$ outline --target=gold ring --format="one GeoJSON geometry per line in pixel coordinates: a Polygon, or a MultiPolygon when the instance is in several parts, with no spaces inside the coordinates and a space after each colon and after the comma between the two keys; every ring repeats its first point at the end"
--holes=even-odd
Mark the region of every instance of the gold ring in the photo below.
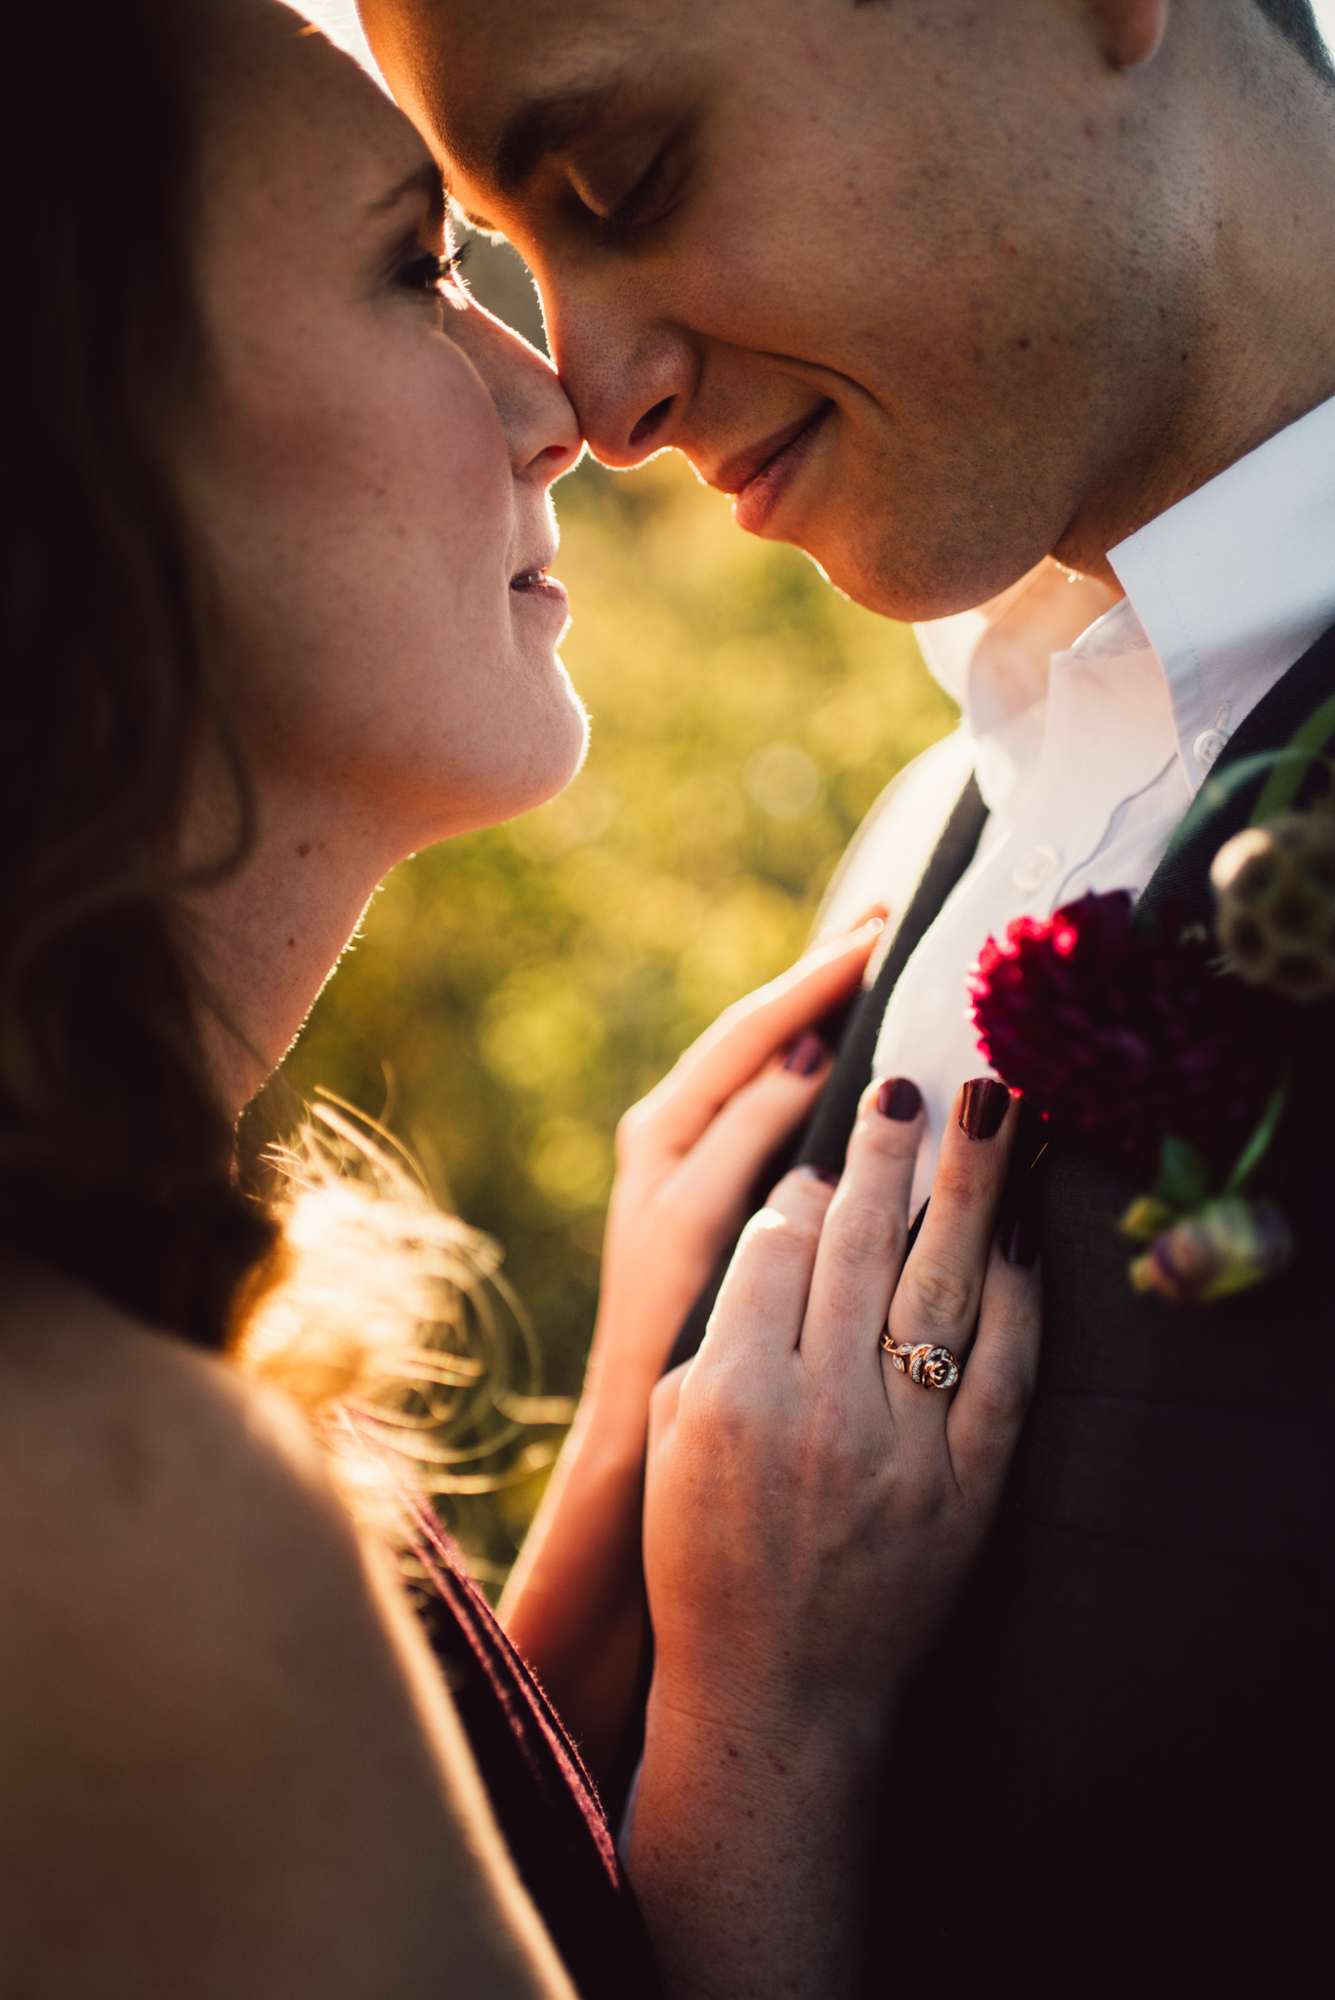
{"type": "Polygon", "coordinates": [[[947,1347],[925,1343],[912,1345],[894,1342],[888,1330],[881,1335],[880,1346],[890,1357],[897,1371],[908,1374],[911,1381],[924,1387],[946,1390],[953,1388],[959,1380],[960,1366],[954,1354],[947,1347]]]}

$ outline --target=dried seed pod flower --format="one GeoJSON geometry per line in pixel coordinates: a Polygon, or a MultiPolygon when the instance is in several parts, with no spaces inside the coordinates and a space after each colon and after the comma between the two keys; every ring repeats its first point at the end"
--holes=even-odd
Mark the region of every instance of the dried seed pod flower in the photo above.
{"type": "Polygon", "coordinates": [[[1335,814],[1320,811],[1286,814],[1237,834],[1219,850],[1210,873],[1216,898],[1218,939],[1233,969],[1246,980],[1296,1001],[1311,1001],[1335,993],[1335,814]]]}

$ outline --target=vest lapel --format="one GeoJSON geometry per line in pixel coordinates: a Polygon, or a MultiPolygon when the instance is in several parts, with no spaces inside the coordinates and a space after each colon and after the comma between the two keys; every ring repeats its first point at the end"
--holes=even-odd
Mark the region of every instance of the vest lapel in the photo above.
{"type": "Polygon", "coordinates": [[[975,777],[971,775],[948,819],[917,888],[899,924],[874,983],[860,996],[841,1042],[836,1063],[801,1141],[798,1162],[841,1169],[861,1096],[871,1078],[875,1049],[885,1011],[898,978],[974,857],[988,813],[975,777]]]}
{"type": "MultiPolygon", "coordinates": [[[[1249,756],[1282,748],[1305,718],[1335,689],[1335,628],[1329,628],[1256,706],[1233,735],[1215,767],[1212,778],[1249,756]]],[[[1265,780],[1265,774],[1240,787],[1167,855],[1142,895],[1140,907],[1149,913],[1169,898],[1184,902],[1193,917],[1208,919],[1211,913],[1208,878],[1211,861],[1223,842],[1246,825],[1265,780]]]]}
{"type": "MultiPolygon", "coordinates": [[[[787,1147],[769,1162],[752,1192],[751,1209],[761,1206],[775,1182],[796,1162],[841,1167],[861,1096],[867,1085],[882,1017],[900,973],[973,858],[988,813],[975,779],[971,776],[954,806],[872,986],[860,995],[847,1021],[833,1069],[815,1110],[796,1146],[787,1147]]],[[[727,1245],[709,1281],[686,1317],[668,1362],[669,1369],[696,1353],[736,1243],[735,1237],[727,1245]]]]}

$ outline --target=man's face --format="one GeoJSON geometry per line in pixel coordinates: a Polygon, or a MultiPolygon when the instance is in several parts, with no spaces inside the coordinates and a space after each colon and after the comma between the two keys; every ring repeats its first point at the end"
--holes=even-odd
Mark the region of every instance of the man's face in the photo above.
{"type": "Polygon", "coordinates": [[[1062,0],[919,0],[857,6],[848,0],[422,0],[362,0],[368,33],[395,92],[434,139],[459,204],[513,241],[540,280],[553,354],[595,453],[626,467],[667,446],[683,450],[707,482],[737,495],[736,518],[750,532],[800,545],[857,601],[897,617],[941,615],[991,596],[1048,553],[1098,571],[1105,548],[1130,528],[1174,422],[1189,254],[1188,194],[1176,194],[1156,69],[1126,73],[1108,61],[1092,9],[1062,0]]]}

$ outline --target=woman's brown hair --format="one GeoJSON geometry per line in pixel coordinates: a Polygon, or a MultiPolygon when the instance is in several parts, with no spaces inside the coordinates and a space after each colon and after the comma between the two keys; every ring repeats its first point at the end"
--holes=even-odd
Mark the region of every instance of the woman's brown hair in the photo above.
{"type": "Polygon", "coordinates": [[[220,748],[235,775],[240,827],[232,864],[245,850],[247,787],[200,639],[197,581],[172,469],[202,403],[205,357],[190,278],[199,113],[191,73],[190,0],[31,0],[5,13],[9,102],[0,121],[0,191],[10,286],[0,334],[0,482],[0,632],[5,770],[0,792],[0,1241],[84,1281],[131,1314],[213,1348],[224,1344],[239,1287],[276,1239],[277,1224],[235,1184],[232,1129],[206,1072],[197,1023],[198,998],[174,896],[182,886],[176,857],[188,779],[204,747],[220,748]]]}

